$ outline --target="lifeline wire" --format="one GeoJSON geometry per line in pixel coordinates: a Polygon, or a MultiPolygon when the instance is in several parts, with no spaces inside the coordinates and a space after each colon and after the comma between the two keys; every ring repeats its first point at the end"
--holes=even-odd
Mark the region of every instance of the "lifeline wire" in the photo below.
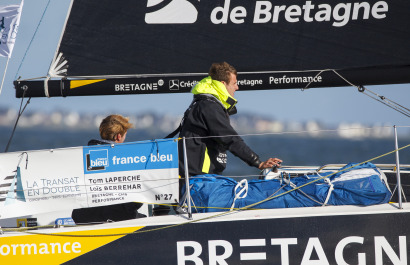
{"type": "MultiPolygon", "coordinates": [[[[372,130],[376,128],[390,128],[393,126],[374,126],[376,127],[360,128],[362,127],[352,128],[339,129],[317,130],[309,130],[299,131],[279,132],[258,133],[244,134],[229,135],[217,136],[202,136],[186,137],[187,141],[189,139],[197,139],[216,138],[227,137],[233,136],[238,137],[236,136],[243,137],[252,136],[273,135],[278,135],[299,134],[303,133],[322,132],[335,132],[358,129],[359,130],[372,130]]],[[[397,126],[398,128],[401,127],[408,127],[406,126],[397,126]]]]}

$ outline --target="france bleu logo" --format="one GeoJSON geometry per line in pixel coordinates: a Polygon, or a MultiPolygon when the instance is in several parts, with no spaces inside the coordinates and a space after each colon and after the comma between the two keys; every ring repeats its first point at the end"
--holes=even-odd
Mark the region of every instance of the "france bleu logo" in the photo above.
{"type": "Polygon", "coordinates": [[[87,171],[104,170],[105,170],[105,168],[109,166],[108,151],[107,149],[104,149],[100,150],[90,150],[88,154],[86,154],[86,161],[87,171]]]}

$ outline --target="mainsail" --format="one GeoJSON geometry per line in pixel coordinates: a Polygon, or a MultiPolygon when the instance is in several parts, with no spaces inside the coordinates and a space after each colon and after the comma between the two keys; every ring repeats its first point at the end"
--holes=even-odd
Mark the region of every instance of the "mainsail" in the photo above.
{"type": "Polygon", "coordinates": [[[359,85],[410,83],[410,21],[408,17],[410,2],[406,0],[365,1],[291,0],[252,1],[246,0],[149,0],[145,1],[125,0],[121,1],[99,0],[73,0],[62,37],[49,73],[50,80],[40,81],[29,81],[19,80],[15,82],[16,97],[27,97],[104,95],[188,92],[196,82],[203,78],[212,62],[226,61],[235,66],[239,72],[238,83],[242,90],[252,90],[344,86],[349,83],[359,85]]]}

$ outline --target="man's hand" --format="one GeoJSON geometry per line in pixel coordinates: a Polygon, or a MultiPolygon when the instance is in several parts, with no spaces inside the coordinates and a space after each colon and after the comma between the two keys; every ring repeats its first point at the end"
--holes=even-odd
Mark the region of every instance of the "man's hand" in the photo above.
{"type": "Polygon", "coordinates": [[[261,163],[258,168],[262,170],[263,169],[276,167],[280,167],[280,165],[282,162],[282,160],[277,158],[270,158],[264,162],[261,163]]]}

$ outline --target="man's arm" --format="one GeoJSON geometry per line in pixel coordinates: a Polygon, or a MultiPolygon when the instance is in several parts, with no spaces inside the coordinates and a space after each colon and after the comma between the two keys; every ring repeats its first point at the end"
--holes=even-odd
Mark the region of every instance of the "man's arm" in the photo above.
{"type": "Polygon", "coordinates": [[[206,122],[211,136],[218,136],[214,138],[214,140],[226,147],[233,154],[238,157],[249,165],[256,167],[260,169],[269,168],[279,164],[282,162],[280,159],[274,158],[270,158],[266,161],[262,162],[259,157],[244,141],[237,133],[235,129],[231,126],[229,117],[223,109],[217,103],[213,102],[208,102],[202,109],[203,118],[206,122]]]}

